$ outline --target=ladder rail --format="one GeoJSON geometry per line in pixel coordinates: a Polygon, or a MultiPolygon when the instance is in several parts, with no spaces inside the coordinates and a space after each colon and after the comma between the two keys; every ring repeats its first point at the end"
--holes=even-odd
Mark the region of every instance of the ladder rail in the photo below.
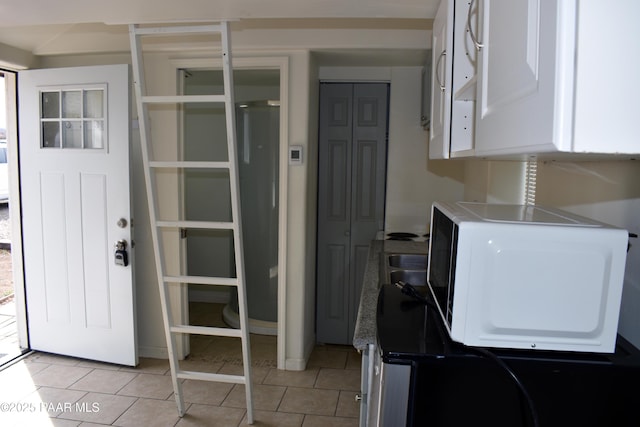
{"type": "Polygon", "coordinates": [[[143,164],[145,171],[145,180],[158,284],[174,392],[179,415],[183,417],[185,410],[181,378],[240,383],[245,385],[248,424],[253,424],[252,382],[246,290],[240,204],[233,76],[232,71],[230,29],[228,22],[221,22],[220,25],[145,27],[133,24],[129,26],[136,100],[139,117],[143,164]],[[224,95],[205,95],[147,96],[144,78],[143,54],[140,36],[147,35],[191,34],[204,32],[220,32],[222,46],[224,95]],[[170,103],[178,104],[188,102],[225,102],[228,161],[222,162],[151,161],[150,156],[152,152],[152,139],[147,104],[170,103]],[[155,195],[158,187],[152,170],[159,168],[193,168],[228,169],[230,182],[232,217],[232,222],[198,221],[159,221],[157,217],[158,207],[155,195]],[[160,229],[183,228],[229,229],[233,232],[236,266],[236,278],[218,278],[182,275],[170,276],[165,274],[165,259],[160,229]],[[240,329],[234,330],[188,325],[174,325],[169,296],[168,283],[198,283],[203,284],[237,286],[240,329]],[[180,370],[179,362],[175,351],[176,345],[175,334],[193,334],[241,337],[244,376],[221,375],[180,370]]]}
{"type": "MultiPolygon", "coordinates": [[[[163,281],[164,252],[162,242],[159,237],[157,227],[155,226],[157,206],[154,195],[156,194],[156,183],[151,174],[149,154],[151,150],[150,130],[147,105],[142,101],[146,91],[146,84],[144,78],[143,57],[141,41],[137,36],[137,25],[131,23],[129,27],[134,79],[134,87],[138,114],[139,128],[141,139],[141,151],[145,178],[145,182],[151,227],[151,235],[154,248],[154,255],[156,266],[157,279],[159,284],[159,293],[170,367],[172,374],[179,369],[177,357],[175,353],[176,344],[174,336],[170,330],[172,314],[166,287],[163,281]]],[[[182,384],[175,375],[172,375],[172,383],[179,415],[182,416],[185,412],[185,407],[182,390],[182,384]]]]}
{"type": "MultiPolygon", "coordinates": [[[[241,341],[243,360],[246,376],[251,379],[251,357],[249,345],[249,329],[246,292],[244,257],[239,186],[239,182],[235,109],[233,74],[233,68],[230,48],[231,44],[231,33],[229,23],[223,21],[222,28],[223,85],[226,99],[225,111],[227,112],[226,119],[228,158],[230,165],[229,174],[230,180],[233,230],[234,236],[234,247],[236,263],[236,274],[238,282],[237,290],[240,325],[242,336],[241,341]]],[[[249,424],[253,423],[251,411],[252,406],[253,384],[249,379],[245,384],[248,420],[249,424]]]]}

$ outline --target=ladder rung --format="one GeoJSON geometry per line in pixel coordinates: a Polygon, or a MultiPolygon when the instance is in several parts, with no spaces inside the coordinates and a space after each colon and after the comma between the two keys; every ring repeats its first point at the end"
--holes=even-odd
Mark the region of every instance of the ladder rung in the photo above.
{"type": "Polygon", "coordinates": [[[170,328],[171,332],[178,333],[189,334],[208,335],[213,336],[236,337],[242,337],[240,329],[217,327],[210,327],[190,325],[175,325],[170,328]]]}
{"type": "Polygon", "coordinates": [[[226,101],[225,95],[171,95],[161,96],[156,95],[156,96],[142,96],[142,102],[148,104],[155,103],[159,104],[176,103],[222,103],[226,101]]]}
{"type": "Polygon", "coordinates": [[[238,286],[238,282],[237,278],[218,277],[190,276],[182,275],[180,276],[164,276],[163,278],[164,282],[169,283],[186,283],[208,285],[235,286],[238,286]]]}
{"type": "Polygon", "coordinates": [[[170,228],[185,228],[198,229],[221,230],[228,230],[233,229],[234,222],[225,222],[203,221],[157,221],[156,224],[157,227],[170,228]]]}
{"type": "Polygon", "coordinates": [[[216,169],[229,169],[230,165],[228,161],[224,162],[206,161],[153,161],[149,163],[150,167],[155,168],[183,168],[216,169]]]}
{"type": "Polygon", "coordinates": [[[178,34],[207,33],[220,33],[223,28],[219,25],[194,25],[192,26],[176,26],[154,27],[139,27],[135,28],[135,34],[140,35],[155,35],[178,34]]]}
{"type": "Polygon", "coordinates": [[[221,374],[207,373],[205,372],[187,371],[180,370],[176,372],[176,377],[183,379],[201,380],[210,381],[230,383],[246,384],[246,377],[244,376],[221,374]]]}

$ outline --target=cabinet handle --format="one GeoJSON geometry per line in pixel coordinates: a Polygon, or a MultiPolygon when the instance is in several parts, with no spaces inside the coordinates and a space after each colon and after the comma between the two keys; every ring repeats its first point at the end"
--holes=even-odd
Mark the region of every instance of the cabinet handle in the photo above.
{"type": "Polygon", "coordinates": [[[444,84],[441,81],[440,74],[439,76],[440,64],[441,60],[446,56],[446,50],[445,50],[443,51],[442,51],[438,58],[436,62],[436,72],[435,74],[436,80],[439,86],[441,91],[444,92],[446,88],[444,84]]]}
{"type": "Polygon", "coordinates": [[[471,39],[476,48],[476,50],[480,50],[484,45],[483,43],[479,42],[473,31],[471,24],[471,18],[473,6],[476,0],[472,0],[469,2],[469,6],[467,18],[467,29],[469,33],[471,39]]]}

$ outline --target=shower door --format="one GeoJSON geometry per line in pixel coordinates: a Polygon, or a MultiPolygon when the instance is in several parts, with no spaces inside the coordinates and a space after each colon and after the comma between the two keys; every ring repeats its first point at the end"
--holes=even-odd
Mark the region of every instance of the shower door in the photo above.
{"type": "MultiPolygon", "coordinates": [[[[248,309],[250,323],[249,330],[254,333],[253,320],[272,322],[269,332],[276,334],[278,286],[279,162],[279,101],[269,101],[279,99],[279,72],[275,70],[235,70],[234,75],[235,85],[238,164],[248,309]]],[[[224,110],[213,104],[186,104],[184,118],[184,160],[227,161],[224,110]]],[[[226,172],[187,170],[184,177],[185,205],[186,220],[227,221],[231,218],[229,184],[229,178],[226,172]]],[[[227,231],[189,230],[186,236],[186,266],[189,275],[234,277],[233,238],[227,231]]],[[[237,297],[235,289],[197,285],[189,285],[189,300],[196,301],[226,303],[224,320],[232,326],[237,326],[237,297]]],[[[216,94],[222,83],[220,70],[190,70],[185,73],[184,92],[190,94],[216,94]]]]}

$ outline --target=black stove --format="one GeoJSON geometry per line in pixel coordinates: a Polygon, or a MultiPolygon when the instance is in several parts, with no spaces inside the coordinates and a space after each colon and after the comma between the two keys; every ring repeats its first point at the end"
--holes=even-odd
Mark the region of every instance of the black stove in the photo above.
{"type": "MultiPolygon", "coordinates": [[[[522,394],[510,376],[495,359],[489,358],[482,351],[451,341],[436,309],[404,294],[396,286],[384,284],[380,290],[377,309],[377,328],[379,351],[383,364],[411,365],[411,387],[406,426],[453,426],[486,425],[505,427],[527,427],[533,425],[522,394]]],[[[608,425],[625,426],[637,425],[637,393],[626,391],[635,389],[640,382],[640,351],[619,335],[615,354],[604,354],[498,349],[490,351],[513,370],[532,399],[540,427],[563,427],[574,425],[599,427],[608,425]]],[[[430,299],[427,288],[417,288],[418,292],[430,299]]]]}

